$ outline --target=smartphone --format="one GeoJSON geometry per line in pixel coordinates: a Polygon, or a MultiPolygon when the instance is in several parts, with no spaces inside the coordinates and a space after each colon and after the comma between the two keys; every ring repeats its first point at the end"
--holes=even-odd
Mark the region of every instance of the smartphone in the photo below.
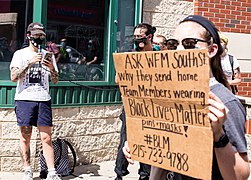
{"type": "Polygon", "coordinates": [[[42,61],[45,59],[45,60],[50,61],[52,60],[52,55],[54,55],[50,52],[46,52],[46,53],[42,61]]]}

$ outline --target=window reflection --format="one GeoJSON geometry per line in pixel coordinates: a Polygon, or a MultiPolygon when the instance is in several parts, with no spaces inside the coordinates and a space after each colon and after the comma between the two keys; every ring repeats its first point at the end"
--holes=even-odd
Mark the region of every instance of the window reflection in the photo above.
{"type": "Polygon", "coordinates": [[[33,1],[31,0],[30,1],[26,0],[5,0],[0,2],[0,71],[3,72],[0,76],[0,80],[9,80],[10,76],[9,65],[12,58],[13,54],[16,50],[21,48],[23,43],[24,43],[26,34],[26,27],[32,20],[33,1]]]}
{"type": "Polygon", "coordinates": [[[69,80],[84,81],[99,81],[104,80],[104,62],[103,58],[104,34],[105,6],[105,0],[87,0],[83,1],[75,0],[68,1],[54,0],[48,0],[47,40],[55,44],[58,54],[56,54],[60,74],[60,80],[65,81],[69,80]]]}
{"type": "Polygon", "coordinates": [[[128,52],[132,51],[133,47],[133,37],[134,19],[135,10],[134,3],[135,3],[134,0],[121,0],[117,2],[119,3],[118,17],[118,23],[117,42],[117,51],[120,52],[128,52]],[[126,13],[126,17],[125,15],[126,13]]]}

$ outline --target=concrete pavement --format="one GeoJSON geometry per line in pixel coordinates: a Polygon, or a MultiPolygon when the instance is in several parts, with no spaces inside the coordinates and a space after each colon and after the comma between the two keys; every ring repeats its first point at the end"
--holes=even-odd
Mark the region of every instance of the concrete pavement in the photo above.
{"type": "MultiPolygon", "coordinates": [[[[107,162],[96,163],[88,165],[77,166],[75,169],[74,175],[77,175],[75,176],[70,176],[64,177],[61,179],[66,180],[114,180],[116,176],[114,170],[115,165],[115,161],[105,161],[107,162]]],[[[18,172],[0,172],[0,180],[22,180],[23,174],[24,173],[18,172]]],[[[139,176],[138,176],[137,172],[138,174],[139,163],[137,162],[136,161],[134,165],[129,165],[128,169],[130,172],[130,174],[124,177],[123,180],[137,180],[139,176]]],[[[34,172],[33,179],[36,180],[40,180],[38,172],[34,172]]]]}

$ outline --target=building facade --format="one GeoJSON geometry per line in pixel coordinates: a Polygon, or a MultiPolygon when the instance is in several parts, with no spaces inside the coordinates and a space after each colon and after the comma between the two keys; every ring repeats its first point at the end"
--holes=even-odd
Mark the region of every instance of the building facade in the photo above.
{"type": "MultiPolygon", "coordinates": [[[[227,0],[211,1],[199,0],[143,0],[90,0],[80,1],[76,0],[68,1],[53,0],[29,1],[25,0],[21,1],[8,0],[1,2],[0,11],[0,45],[4,45],[5,50],[1,49],[0,64],[1,73],[0,78],[0,142],[2,146],[0,158],[0,171],[21,171],[21,159],[19,155],[18,129],[14,111],[14,105],[15,83],[10,82],[9,75],[9,64],[12,56],[5,52],[11,53],[20,48],[25,41],[26,28],[30,22],[37,21],[45,24],[47,35],[47,40],[55,42],[60,49],[60,40],[66,37],[70,58],[70,62],[58,64],[60,72],[60,82],[56,85],[51,85],[50,93],[52,97],[54,125],[53,137],[65,138],[71,142],[77,153],[77,164],[84,164],[101,161],[111,160],[115,158],[119,140],[120,122],[118,117],[121,111],[121,98],[119,90],[114,81],[115,73],[112,57],[112,53],[130,51],[133,47],[133,27],[140,22],[150,23],[157,28],[157,33],[170,38],[174,29],[181,19],[191,14],[197,14],[205,16],[214,22],[219,29],[229,37],[229,51],[239,59],[243,81],[238,87],[240,96],[251,97],[251,69],[250,65],[251,57],[248,48],[251,44],[250,26],[251,4],[244,0],[235,1],[227,0]],[[98,48],[99,59],[97,63],[88,65],[75,63],[84,56],[83,55],[89,40],[93,40],[98,48]]],[[[33,168],[38,169],[38,157],[41,146],[37,131],[33,128],[31,151],[33,168]]],[[[249,110],[248,120],[251,115],[249,110]]]]}

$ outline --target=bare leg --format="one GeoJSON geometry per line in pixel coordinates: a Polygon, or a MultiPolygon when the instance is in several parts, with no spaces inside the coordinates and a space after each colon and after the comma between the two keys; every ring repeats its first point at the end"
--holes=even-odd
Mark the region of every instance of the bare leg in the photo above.
{"type": "Polygon", "coordinates": [[[32,126],[21,126],[20,129],[20,152],[23,162],[24,167],[26,167],[30,166],[30,141],[32,133],[32,126]]]}
{"type": "Polygon", "coordinates": [[[45,158],[48,169],[50,169],[54,168],[54,151],[53,149],[51,135],[52,131],[52,127],[46,126],[40,126],[38,127],[40,134],[43,150],[43,154],[45,158]]]}

